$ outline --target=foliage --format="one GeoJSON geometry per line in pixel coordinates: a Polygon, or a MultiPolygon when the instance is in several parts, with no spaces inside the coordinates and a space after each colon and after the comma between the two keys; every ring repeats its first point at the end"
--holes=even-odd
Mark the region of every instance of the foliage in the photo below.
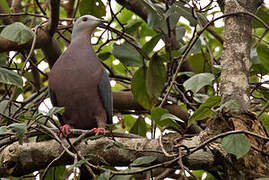
{"type": "Polygon", "coordinates": [[[227,136],[223,138],[222,145],[223,149],[227,152],[233,154],[237,157],[237,159],[241,157],[247,153],[250,149],[250,144],[247,137],[245,135],[239,134],[234,134],[227,136]]]}
{"type": "MultiPolygon", "coordinates": [[[[62,50],[66,48],[71,35],[73,18],[86,14],[90,14],[100,18],[105,18],[115,30],[106,31],[98,29],[94,35],[94,49],[98,56],[109,69],[111,78],[117,83],[112,87],[112,91],[126,91],[131,92],[135,99],[144,109],[117,110],[115,114],[119,120],[115,125],[116,130],[135,134],[146,137],[147,133],[154,132],[155,124],[157,129],[167,127],[171,131],[175,131],[185,134],[193,124],[203,124],[206,120],[215,116],[217,111],[230,110],[237,110],[241,107],[236,101],[232,100],[222,104],[219,85],[221,72],[220,59],[222,52],[222,43],[213,32],[223,37],[224,27],[209,26],[213,31],[199,33],[203,26],[211,19],[207,18],[221,12],[213,8],[219,4],[210,4],[203,9],[188,4],[183,1],[176,1],[170,4],[162,1],[141,0],[147,14],[146,20],[119,4],[110,5],[110,1],[92,0],[76,0],[70,9],[71,1],[61,1],[59,19],[59,25],[54,37],[62,50]],[[163,107],[163,105],[171,104],[191,114],[188,120],[178,115],[173,114],[163,107]],[[183,55],[189,49],[184,59],[183,55]],[[195,39],[197,41],[190,47],[195,39]],[[195,12],[195,7],[200,10],[195,12]],[[169,91],[168,96],[164,95],[169,91]]],[[[13,118],[1,117],[0,136],[7,137],[12,135],[17,137],[21,144],[25,135],[34,125],[41,124],[50,127],[55,127],[59,122],[55,115],[63,113],[64,108],[59,107],[47,108],[48,94],[45,88],[48,84],[47,75],[49,71],[48,58],[41,49],[35,49],[29,57],[30,50],[28,45],[26,49],[7,50],[0,53],[0,90],[1,94],[0,113],[13,118]]],[[[41,23],[45,26],[50,13],[45,0],[34,1],[22,0],[20,11],[30,13],[23,16],[12,16],[11,23],[0,15],[0,24],[1,37],[21,46],[27,43],[31,44],[35,33],[32,29],[41,23]],[[38,1],[43,12],[38,6],[38,1]]],[[[268,84],[269,62],[269,33],[262,36],[266,29],[261,23],[256,20],[253,23],[253,36],[262,37],[256,46],[252,46],[250,57],[251,63],[249,80],[250,84],[250,99],[263,106],[269,101],[268,84]]],[[[222,142],[223,149],[239,158],[248,152],[250,147],[247,137],[240,134],[236,134],[225,137],[222,142]]],[[[154,162],[156,158],[152,156],[145,156],[132,161],[129,168],[139,166],[146,166],[154,162]]],[[[50,169],[45,179],[58,179],[63,176],[66,167],[60,166],[55,169],[50,169]]],[[[255,14],[269,26],[269,9],[263,5],[255,14]]],[[[0,0],[0,10],[9,13],[14,13],[9,0],[0,0]]],[[[260,117],[268,132],[269,124],[268,108],[266,108],[260,117]]],[[[97,179],[108,179],[112,177],[111,170],[115,167],[109,167],[107,171],[102,172],[97,179]]],[[[126,150],[126,146],[115,141],[104,149],[107,150],[116,147],[126,150]]],[[[193,171],[201,179],[205,171],[193,171]]],[[[79,166],[85,162],[79,161],[75,166],[79,166]]],[[[115,180],[121,176],[113,176],[115,180]]],[[[260,109],[256,113],[260,113],[260,109]]]]}

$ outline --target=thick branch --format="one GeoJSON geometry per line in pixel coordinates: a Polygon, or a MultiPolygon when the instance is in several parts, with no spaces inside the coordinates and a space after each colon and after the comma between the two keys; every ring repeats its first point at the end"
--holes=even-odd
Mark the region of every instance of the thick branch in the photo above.
{"type": "MultiPolygon", "coordinates": [[[[134,98],[133,94],[129,91],[114,91],[113,94],[113,105],[116,110],[122,110],[120,111],[129,110],[144,110],[144,109],[134,98]]],[[[189,114],[186,110],[175,104],[167,104],[162,107],[166,109],[169,111],[169,112],[177,116],[186,122],[187,122],[188,118],[189,118],[189,114]]]]}
{"type": "MultiPolygon", "coordinates": [[[[158,140],[154,139],[151,140],[147,139],[116,138],[116,141],[120,142],[127,146],[127,149],[123,149],[113,146],[112,148],[106,149],[107,146],[113,143],[113,140],[106,138],[100,138],[100,139],[84,142],[82,142],[75,147],[81,155],[96,154],[96,158],[91,159],[90,162],[95,164],[97,163],[103,163],[97,157],[100,157],[113,166],[128,166],[131,162],[139,157],[148,155],[158,157],[154,163],[155,164],[163,163],[172,159],[177,158],[177,156],[173,157],[166,157],[163,153],[158,140]]],[[[16,143],[6,147],[1,151],[0,158],[0,177],[9,176],[20,176],[46,167],[47,165],[61,154],[63,150],[60,144],[54,140],[43,142],[24,143],[22,146],[16,143]]],[[[200,168],[202,167],[206,169],[215,169],[214,160],[214,156],[208,148],[200,150],[183,159],[183,163],[192,169],[200,168]]],[[[188,147],[193,147],[198,145],[200,140],[197,136],[195,138],[183,140],[182,145],[188,147]]],[[[73,163],[73,159],[66,154],[53,165],[64,165],[73,163]]],[[[172,144],[164,144],[166,151],[172,151],[172,144]]],[[[165,142],[172,142],[176,135],[172,136],[166,137],[165,142]]],[[[178,163],[168,165],[179,169],[178,163]]],[[[159,165],[163,167],[163,164],[159,165]]],[[[73,143],[74,139],[71,140],[73,143]]]]}
{"type": "Polygon", "coordinates": [[[50,0],[49,6],[50,10],[50,16],[48,26],[48,34],[51,36],[53,36],[54,32],[55,32],[58,25],[59,17],[59,11],[60,1],[58,0],[50,0]]]}
{"type": "MultiPolygon", "coordinates": [[[[232,16],[225,18],[225,29],[224,36],[223,53],[221,63],[222,68],[221,79],[221,90],[222,98],[223,102],[233,99],[237,100],[241,108],[245,110],[250,106],[249,97],[248,93],[249,87],[248,81],[250,64],[249,65],[250,58],[250,54],[251,28],[251,22],[252,18],[249,16],[232,16]]],[[[255,12],[258,6],[259,1],[254,0],[250,1],[242,0],[235,1],[237,0],[226,0],[225,3],[225,13],[245,11],[255,12]]]]}

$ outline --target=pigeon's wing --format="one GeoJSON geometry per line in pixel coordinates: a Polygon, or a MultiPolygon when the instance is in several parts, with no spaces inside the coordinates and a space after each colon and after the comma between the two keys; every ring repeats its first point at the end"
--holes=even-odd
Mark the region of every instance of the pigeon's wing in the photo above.
{"type": "MultiPolygon", "coordinates": [[[[56,106],[57,107],[58,106],[56,94],[54,92],[50,87],[49,89],[49,93],[51,102],[54,107],[56,106]]],[[[58,118],[61,124],[64,125],[65,124],[61,115],[62,114],[57,113],[56,115],[58,118]]]]}
{"type": "Polygon", "coordinates": [[[109,78],[107,73],[104,69],[104,72],[100,82],[99,81],[98,88],[99,94],[101,98],[103,105],[107,114],[107,124],[112,124],[112,113],[113,109],[112,96],[111,88],[109,78]]]}

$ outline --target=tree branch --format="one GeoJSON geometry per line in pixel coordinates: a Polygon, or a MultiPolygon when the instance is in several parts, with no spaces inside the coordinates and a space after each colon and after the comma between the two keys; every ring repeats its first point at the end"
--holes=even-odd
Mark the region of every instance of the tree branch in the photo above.
{"type": "Polygon", "coordinates": [[[52,37],[57,28],[59,19],[59,9],[60,1],[58,0],[50,0],[49,5],[50,12],[50,16],[47,28],[48,34],[52,37]]]}
{"type": "MultiPolygon", "coordinates": [[[[89,154],[94,154],[97,156],[89,160],[92,164],[103,164],[102,158],[103,159],[112,166],[127,166],[134,160],[142,156],[153,156],[157,157],[152,167],[163,167],[167,165],[174,168],[181,168],[176,164],[166,164],[166,162],[173,162],[174,157],[166,157],[163,153],[157,139],[143,139],[115,138],[115,140],[125,145],[128,149],[123,149],[113,145],[110,149],[106,147],[113,144],[114,141],[108,138],[100,138],[96,140],[92,140],[84,141],[77,145],[76,148],[81,155],[86,156],[89,154]]],[[[37,170],[44,169],[47,165],[61,154],[63,150],[60,144],[54,140],[49,140],[51,141],[25,143],[22,145],[15,143],[6,147],[1,151],[0,158],[0,177],[10,176],[21,176],[37,170]]],[[[183,159],[183,163],[188,165],[189,168],[194,169],[199,168],[200,170],[201,165],[206,169],[216,169],[214,162],[214,156],[208,148],[199,150],[183,159]]],[[[184,141],[180,144],[189,148],[197,146],[200,142],[200,138],[196,137],[195,138],[183,140],[184,141]]],[[[54,166],[61,165],[72,164],[73,160],[68,154],[64,154],[59,160],[55,162],[54,166]]],[[[174,145],[170,143],[177,137],[174,133],[173,137],[171,135],[164,141],[169,143],[163,143],[167,151],[172,151],[174,145]]],[[[128,171],[121,174],[129,173],[133,173],[128,171]]],[[[70,140],[74,142],[75,138],[70,140]]],[[[182,154],[186,154],[185,150],[182,154]]]]}

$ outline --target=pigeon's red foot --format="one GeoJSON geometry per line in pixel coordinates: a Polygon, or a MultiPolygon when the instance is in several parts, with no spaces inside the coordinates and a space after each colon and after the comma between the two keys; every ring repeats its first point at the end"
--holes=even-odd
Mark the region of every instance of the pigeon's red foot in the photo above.
{"type": "Polygon", "coordinates": [[[71,132],[70,133],[71,126],[67,124],[64,125],[60,127],[60,132],[59,130],[58,134],[60,137],[61,138],[64,136],[62,135],[66,135],[66,136],[70,134],[71,132]]]}
{"type": "Polygon", "coordinates": [[[91,133],[95,132],[95,136],[99,135],[101,133],[105,134],[105,128],[94,128],[90,130],[90,134],[91,133]]]}

